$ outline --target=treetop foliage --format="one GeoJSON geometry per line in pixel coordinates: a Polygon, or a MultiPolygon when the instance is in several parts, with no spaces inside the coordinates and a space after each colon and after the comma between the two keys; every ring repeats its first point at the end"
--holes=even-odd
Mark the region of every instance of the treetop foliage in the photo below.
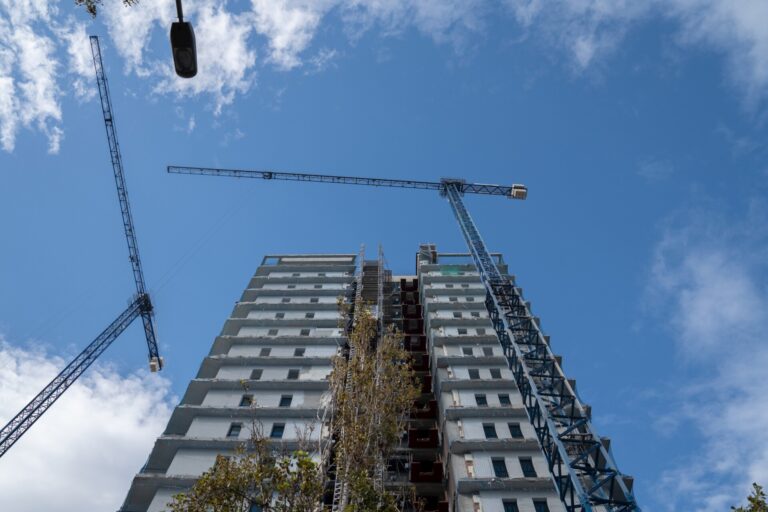
{"type": "Polygon", "coordinates": [[[748,502],[748,506],[744,507],[731,507],[731,510],[735,512],[768,512],[768,503],[766,500],[766,494],[763,490],[763,487],[753,482],[753,493],[747,498],[748,502]]]}
{"type": "MultiPolygon", "coordinates": [[[[97,14],[98,6],[101,5],[103,0],[74,0],[75,6],[84,6],[85,9],[91,16],[95,17],[97,14]]],[[[139,0],[122,0],[122,3],[126,6],[130,6],[138,4],[139,0]]]]}

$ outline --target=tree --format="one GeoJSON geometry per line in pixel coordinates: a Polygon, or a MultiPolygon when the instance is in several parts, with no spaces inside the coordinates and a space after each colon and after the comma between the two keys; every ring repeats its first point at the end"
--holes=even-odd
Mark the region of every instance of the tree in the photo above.
{"type": "Polygon", "coordinates": [[[747,498],[749,505],[746,507],[730,507],[735,512],[768,512],[768,503],[766,500],[766,495],[762,487],[756,483],[753,483],[753,493],[747,498]]]}
{"type": "MultiPolygon", "coordinates": [[[[349,354],[334,356],[330,379],[331,429],[334,434],[313,451],[325,463],[333,449],[337,480],[342,482],[344,490],[343,512],[399,512],[398,496],[384,488],[386,462],[398,445],[405,428],[408,413],[419,393],[419,387],[410,363],[410,354],[402,348],[402,338],[392,328],[380,335],[377,321],[368,307],[360,303],[355,306],[355,323],[348,334],[349,354]]],[[[213,467],[202,475],[189,491],[176,495],[169,507],[170,512],[249,512],[254,505],[264,512],[316,512],[321,509],[325,478],[322,464],[315,462],[308,448],[312,429],[300,436],[300,449],[290,453],[277,451],[275,445],[263,435],[261,425],[254,421],[251,440],[237,449],[233,456],[218,456],[213,467]]],[[[411,488],[409,500],[419,508],[411,488]]]]}
{"type": "Polygon", "coordinates": [[[410,364],[410,354],[402,348],[402,337],[392,329],[379,334],[377,320],[366,305],[359,303],[355,307],[354,325],[348,335],[349,351],[347,357],[340,355],[335,358],[330,380],[333,397],[333,429],[338,439],[335,447],[336,477],[344,486],[342,506],[346,512],[394,512],[398,510],[396,496],[383,488],[387,461],[399,443],[404,430],[408,413],[419,393],[416,378],[410,364]]]}
{"type": "MultiPolygon", "coordinates": [[[[86,10],[91,16],[95,17],[97,14],[97,7],[102,4],[102,0],[74,0],[76,6],[84,6],[86,10]]],[[[122,0],[122,3],[126,6],[131,6],[137,4],[139,0],[122,0]]]]}
{"type": "MultiPolygon", "coordinates": [[[[292,452],[280,451],[264,436],[260,423],[253,422],[251,441],[237,448],[233,456],[218,456],[212,468],[203,474],[189,491],[175,495],[168,508],[172,512],[249,512],[255,505],[264,512],[317,512],[322,498],[324,477],[320,466],[304,448],[292,452]]],[[[309,436],[305,435],[300,445],[305,445],[309,436]]]]}

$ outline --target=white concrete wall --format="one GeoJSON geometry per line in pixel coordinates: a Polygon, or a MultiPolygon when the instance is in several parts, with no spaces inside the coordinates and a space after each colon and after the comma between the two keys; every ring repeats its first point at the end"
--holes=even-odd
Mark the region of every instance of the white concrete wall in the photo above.
{"type": "MultiPolygon", "coordinates": [[[[490,366],[484,366],[467,364],[467,366],[450,365],[448,375],[452,374],[454,379],[465,380],[469,380],[469,369],[475,369],[479,370],[479,376],[481,380],[501,380],[499,379],[492,379],[490,372],[491,368],[499,369],[501,373],[501,379],[513,379],[513,372],[505,366],[498,365],[490,366]]],[[[509,392],[510,394],[517,393],[517,389],[511,388],[507,390],[503,392],[509,392]]],[[[481,393],[485,391],[477,391],[481,393]]]]}
{"type": "Polygon", "coordinates": [[[425,293],[427,296],[428,303],[435,304],[458,303],[472,302],[477,303],[484,304],[485,299],[485,295],[458,295],[454,296],[446,295],[429,295],[429,289],[425,293]]]}
{"type": "Polygon", "coordinates": [[[464,439],[485,439],[483,424],[494,424],[498,438],[501,439],[512,439],[508,425],[510,423],[518,423],[525,439],[535,439],[536,437],[534,429],[526,418],[511,418],[507,419],[493,418],[481,419],[483,418],[466,418],[462,420],[464,439]]]}
{"type": "Polygon", "coordinates": [[[260,352],[262,348],[270,348],[270,357],[294,357],[295,348],[305,348],[304,355],[296,357],[298,361],[301,357],[331,357],[337,354],[338,347],[334,345],[302,345],[298,344],[289,346],[279,346],[270,347],[267,345],[255,345],[242,344],[238,345],[232,345],[227,355],[232,356],[259,356],[260,352]]]}
{"type": "MultiPolygon", "coordinates": [[[[296,297],[290,297],[290,304],[310,304],[314,303],[325,304],[337,304],[337,297],[331,296],[325,296],[315,297],[316,302],[312,302],[310,297],[294,296],[296,297]]],[[[265,296],[261,297],[257,297],[254,303],[259,304],[275,304],[282,303],[282,297],[276,296],[265,296]]]]}
{"type": "Polygon", "coordinates": [[[443,326],[430,329],[430,336],[452,337],[461,336],[482,336],[495,334],[489,321],[488,326],[478,326],[474,327],[470,326],[466,327],[460,327],[467,330],[466,334],[459,334],[459,326],[443,326]]]}
{"type": "Polygon", "coordinates": [[[477,271],[467,270],[433,270],[421,274],[423,275],[430,276],[478,276],[479,278],[479,273],[477,271]]]}
{"type": "Polygon", "coordinates": [[[166,473],[167,475],[186,476],[199,476],[214,464],[218,452],[214,450],[200,450],[181,448],[176,453],[166,473]]]}
{"type": "MultiPolygon", "coordinates": [[[[550,476],[547,463],[544,457],[538,452],[533,451],[512,453],[506,452],[495,452],[475,451],[470,453],[474,461],[475,478],[495,478],[492,463],[492,458],[504,458],[509,476],[509,478],[524,478],[521,466],[519,460],[520,457],[531,459],[538,477],[547,478],[550,476]]],[[[469,478],[465,467],[460,467],[457,463],[454,467],[459,478],[469,478]]],[[[457,456],[458,459],[463,456],[457,456]]]]}
{"type": "Polygon", "coordinates": [[[279,283],[265,283],[261,288],[268,290],[345,290],[348,284],[340,283],[299,283],[295,284],[279,283]],[[320,288],[316,288],[316,284],[320,286],[320,288]]]}
{"type": "Polygon", "coordinates": [[[477,407],[476,403],[475,394],[485,394],[487,399],[488,407],[500,407],[501,405],[498,398],[498,394],[505,393],[509,395],[511,403],[511,407],[522,407],[522,397],[514,390],[498,390],[485,389],[481,390],[459,390],[458,393],[460,397],[460,403],[466,407],[477,407]]]}
{"type": "Polygon", "coordinates": [[[255,403],[254,407],[278,407],[280,400],[283,395],[292,395],[291,407],[318,407],[320,402],[321,392],[307,392],[300,390],[268,391],[264,390],[209,390],[202,402],[202,406],[223,407],[238,407],[244,394],[249,394],[253,396],[255,403]]]}
{"type": "Polygon", "coordinates": [[[320,320],[338,320],[342,315],[336,310],[322,310],[320,311],[309,309],[297,311],[295,310],[289,311],[263,311],[253,310],[248,312],[247,317],[249,319],[262,319],[271,320],[278,319],[276,314],[282,313],[284,319],[288,320],[301,319],[301,320],[306,319],[306,313],[314,313],[313,319],[320,320]]]}
{"type": "MultiPolygon", "coordinates": [[[[501,491],[481,491],[478,497],[480,501],[481,512],[504,512],[503,503],[503,499],[516,499],[519,512],[535,512],[533,503],[533,499],[546,499],[550,512],[565,512],[565,509],[559,499],[551,493],[545,492],[529,492],[519,491],[512,494],[501,491]]],[[[458,501],[458,512],[475,512],[474,503],[471,495],[460,495],[458,501]]]]}
{"type": "MultiPolygon", "coordinates": [[[[202,438],[216,438],[225,439],[232,423],[242,423],[242,428],[237,439],[246,440],[251,437],[251,421],[247,418],[203,417],[194,417],[185,437],[202,438]]],[[[313,435],[315,439],[319,433],[319,425],[310,420],[294,419],[259,419],[263,435],[269,437],[273,424],[278,423],[286,424],[282,440],[298,440],[297,429],[299,429],[299,433],[304,431],[314,424],[315,428],[313,435]]],[[[179,457],[177,452],[174,462],[179,457]]]]}
{"type": "Polygon", "coordinates": [[[167,506],[172,500],[173,496],[182,491],[181,489],[175,489],[159,488],[156,492],[150,505],[147,510],[147,512],[167,512],[167,506]]]}
{"type": "Polygon", "coordinates": [[[266,275],[271,278],[300,277],[342,277],[349,276],[352,274],[345,272],[335,272],[331,271],[323,272],[312,271],[306,272],[292,272],[272,271],[266,275]]]}
{"type": "Polygon", "coordinates": [[[296,327],[274,327],[270,328],[264,327],[244,326],[239,329],[237,336],[246,337],[253,337],[274,336],[269,334],[270,329],[278,329],[278,333],[276,336],[300,336],[302,329],[309,329],[309,337],[340,337],[343,329],[337,328],[296,327]]]}
{"type": "MultiPolygon", "coordinates": [[[[441,347],[437,347],[438,353],[447,356],[465,356],[463,350],[465,347],[472,350],[472,356],[485,356],[483,349],[489,347],[492,351],[492,355],[503,355],[501,348],[498,342],[472,343],[468,339],[466,344],[458,345],[442,345],[441,347]]],[[[471,357],[467,353],[466,357],[471,357]]],[[[489,332],[488,335],[493,334],[489,332]]]]}
{"type": "MultiPolygon", "coordinates": [[[[429,313],[429,319],[445,319],[450,320],[457,319],[455,320],[464,319],[489,319],[489,316],[485,307],[481,305],[481,309],[442,309],[429,313]],[[458,313],[461,315],[458,319],[454,313],[458,313]]],[[[489,321],[488,323],[489,327],[491,325],[489,321]]]]}
{"type": "Polygon", "coordinates": [[[259,368],[263,370],[261,380],[285,380],[289,369],[300,368],[299,380],[323,380],[331,373],[331,365],[301,366],[273,366],[255,365],[228,365],[222,366],[217,374],[217,378],[221,379],[234,380],[249,379],[253,369],[259,368]]]}

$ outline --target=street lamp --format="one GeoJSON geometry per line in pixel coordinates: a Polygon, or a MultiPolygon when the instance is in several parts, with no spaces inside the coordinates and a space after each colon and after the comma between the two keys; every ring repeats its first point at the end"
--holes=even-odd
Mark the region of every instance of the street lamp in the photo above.
{"type": "Polygon", "coordinates": [[[175,70],[178,76],[185,78],[193,78],[197,73],[197,62],[195,38],[193,29],[191,23],[183,21],[183,16],[181,0],[176,0],[177,13],[179,21],[173,22],[170,33],[170,37],[175,70]]]}

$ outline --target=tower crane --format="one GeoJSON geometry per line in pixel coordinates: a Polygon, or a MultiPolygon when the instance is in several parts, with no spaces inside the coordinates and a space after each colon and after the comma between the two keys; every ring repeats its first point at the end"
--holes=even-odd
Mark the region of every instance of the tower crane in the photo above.
{"type": "Polygon", "coordinates": [[[497,267],[463,201],[463,195],[468,193],[503,196],[521,200],[527,198],[527,188],[522,185],[508,186],[468,183],[460,179],[443,178],[439,181],[419,181],[268,171],[169,166],[168,173],[312,182],[435,190],[447,198],[486,291],[486,307],[519,391],[528,417],[535,430],[559,496],[568,512],[641,512],[631,489],[631,478],[620,472],[609,449],[607,441],[596,434],[591,422],[591,411],[576,394],[574,385],[568,380],[522,296],[522,292],[497,267]]]}
{"type": "Polygon", "coordinates": [[[98,37],[90,35],[90,42],[111,159],[123,223],[136,289],[136,293],[125,310],[79,354],[14,417],[0,431],[0,458],[4,455],[53,404],[121,334],[136,318],[141,317],[148,348],[150,369],[154,372],[162,369],[163,361],[158,351],[153,320],[153,307],[146,288],[130,206],[116,131],[106,76],[104,72],[98,37]]]}

